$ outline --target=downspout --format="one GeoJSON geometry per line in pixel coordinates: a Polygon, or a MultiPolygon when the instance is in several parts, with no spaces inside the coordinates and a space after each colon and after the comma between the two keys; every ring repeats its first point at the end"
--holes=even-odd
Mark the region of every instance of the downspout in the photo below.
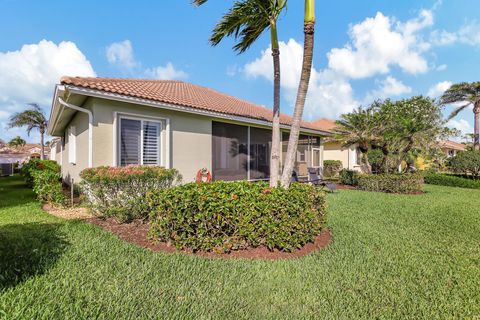
{"type": "Polygon", "coordinates": [[[80,112],[87,113],[89,118],[89,122],[88,141],[88,167],[91,168],[93,167],[93,114],[90,110],[73,105],[66,102],[59,97],[58,98],[58,102],[62,105],[66,107],[80,112]]]}

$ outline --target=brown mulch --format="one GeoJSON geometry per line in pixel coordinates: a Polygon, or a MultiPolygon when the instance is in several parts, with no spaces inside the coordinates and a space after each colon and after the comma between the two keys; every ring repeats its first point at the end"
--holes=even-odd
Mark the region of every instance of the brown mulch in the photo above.
{"type": "Polygon", "coordinates": [[[48,204],[43,204],[42,209],[50,214],[51,214],[58,217],[69,220],[80,219],[87,219],[92,218],[92,216],[89,212],[88,209],[80,207],[73,207],[67,208],[55,207],[50,204],[46,203],[48,204]]]}
{"type": "Polygon", "coordinates": [[[250,248],[243,250],[233,251],[229,253],[199,252],[182,251],[178,250],[172,245],[162,242],[154,242],[148,239],[148,232],[150,227],[148,223],[143,221],[137,221],[127,224],[122,224],[117,222],[111,218],[106,219],[92,218],[86,221],[98,226],[114,234],[123,240],[151,250],[157,252],[159,251],[172,253],[173,252],[181,252],[187,254],[212,258],[221,258],[225,259],[234,258],[255,259],[272,260],[297,258],[305,256],[325,247],[331,242],[332,236],[330,231],[326,229],[318,235],[313,243],[309,243],[300,249],[290,253],[278,251],[270,251],[265,247],[250,248]]]}
{"type": "Polygon", "coordinates": [[[336,187],[338,190],[357,190],[358,188],[356,186],[340,184],[337,184],[336,187]]]}

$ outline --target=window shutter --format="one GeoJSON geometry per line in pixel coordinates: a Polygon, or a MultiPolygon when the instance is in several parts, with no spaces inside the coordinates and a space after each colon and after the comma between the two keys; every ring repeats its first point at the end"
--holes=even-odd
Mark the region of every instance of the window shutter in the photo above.
{"type": "Polygon", "coordinates": [[[160,130],[160,124],[156,122],[144,121],[143,124],[143,165],[160,165],[159,156],[159,148],[160,140],[159,142],[160,130]]]}
{"type": "Polygon", "coordinates": [[[141,164],[141,121],[135,120],[125,119],[121,119],[121,140],[121,166],[132,165],[136,165],[141,164]]]}
{"type": "Polygon", "coordinates": [[[72,126],[71,126],[69,130],[68,141],[68,147],[69,163],[74,164],[76,164],[76,127],[72,126]]]}

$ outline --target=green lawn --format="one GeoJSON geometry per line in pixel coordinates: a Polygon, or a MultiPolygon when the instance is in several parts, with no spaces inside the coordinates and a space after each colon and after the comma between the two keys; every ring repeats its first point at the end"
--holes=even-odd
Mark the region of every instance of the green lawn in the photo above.
{"type": "Polygon", "coordinates": [[[427,185],[425,196],[402,196],[344,190],[329,196],[329,226],[333,232],[334,242],[326,249],[300,260],[278,261],[212,260],[178,254],[154,253],[124,242],[97,227],[78,221],[64,221],[44,213],[19,178],[0,178],[0,318],[14,319],[131,318],[226,318],[234,319],[295,318],[412,318],[480,318],[480,191],[427,185]]]}

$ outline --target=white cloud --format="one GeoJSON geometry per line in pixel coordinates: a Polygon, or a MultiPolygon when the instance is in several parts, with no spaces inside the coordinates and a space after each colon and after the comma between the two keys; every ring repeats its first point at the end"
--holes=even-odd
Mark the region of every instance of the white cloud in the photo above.
{"type": "MultiPolygon", "coordinates": [[[[311,120],[320,117],[336,117],[342,113],[350,111],[358,104],[353,97],[353,90],[349,82],[344,78],[328,69],[319,71],[314,68],[312,70],[308,96],[305,107],[304,118],[311,120]]],[[[287,43],[280,41],[281,80],[282,92],[287,101],[292,105],[295,101],[298,83],[299,82],[302,62],[303,50],[303,46],[293,39],[290,39],[287,43]]],[[[254,78],[261,77],[273,82],[273,69],[272,58],[270,48],[261,52],[261,56],[253,61],[246,64],[243,70],[247,77],[254,78]]]]}
{"type": "Polygon", "coordinates": [[[467,22],[455,32],[451,32],[444,30],[434,30],[430,36],[430,40],[433,45],[442,46],[450,45],[455,44],[463,44],[473,46],[480,46],[480,22],[476,20],[472,21],[467,22]]]}
{"type": "Polygon", "coordinates": [[[367,94],[365,100],[366,104],[370,103],[377,99],[384,99],[391,98],[403,95],[412,92],[412,88],[406,85],[399,80],[389,75],[387,78],[376,83],[380,84],[378,88],[368,93],[367,94]]]}
{"type": "Polygon", "coordinates": [[[439,97],[447,90],[451,87],[453,83],[449,81],[443,81],[434,85],[428,90],[427,95],[432,98],[436,98],[439,97]]]}
{"type": "Polygon", "coordinates": [[[8,119],[12,113],[24,110],[26,103],[35,102],[43,106],[46,112],[51,102],[54,85],[59,82],[60,78],[65,75],[74,76],[92,76],[96,75],[89,61],[73,42],[66,41],[56,44],[52,41],[42,40],[37,44],[25,44],[20,50],[4,52],[0,52],[0,137],[8,139],[18,134],[26,138],[25,129],[5,129],[8,119]]]}
{"type": "Polygon", "coordinates": [[[125,40],[121,42],[116,42],[109,45],[106,49],[106,54],[107,60],[110,64],[114,64],[126,69],[133,69],[139,66],[138,62],[134,59],[133,49],[130,40],[125,40]]]}
{"type": "Polygon", "coordinates": [[[379,74],[388,74],[392,66],[397,66],[407,73],[414,74],[425,73],[428,69],[427,60],[421,55],[431,47],[422,40],[419,31],[433,25],[433,13],[428,10],[422,10],[418,17],[407,21],[405,23],[397,22],[395,18],[387,17],[379,11],[374,18],[368,18],[361,22],[350,27],[349,34],[351,41],[342,48],[334,48],[328,53],[329,67],[333,70],[351,78],[357,79],[370,77],[379,74]]]}
{"type": "Polygon", "coordinates": [[[447,64],[442,64],[436,67],[436,71],[443,71],[447,70],[448,66],[447,64]]]}
{"type": "Polygon", "coordinates": [[[145,72],[148,77],[158,80],[179,80],[188,78],[188,74],[185,72],[181,70],[176,69],[172,63],[168,62],[165,66],[159,66],[154,68],[148,69],[145,72]]]}
{"type": "Polygon", "coordinates": [[[459,118],[461,119],[451,119],[447,124],[448,127],[451,128],[461,131],[461,135],[465,135],[468,134],[473,133],[473,127],[467,120],[463,119],[459,118]]]}

